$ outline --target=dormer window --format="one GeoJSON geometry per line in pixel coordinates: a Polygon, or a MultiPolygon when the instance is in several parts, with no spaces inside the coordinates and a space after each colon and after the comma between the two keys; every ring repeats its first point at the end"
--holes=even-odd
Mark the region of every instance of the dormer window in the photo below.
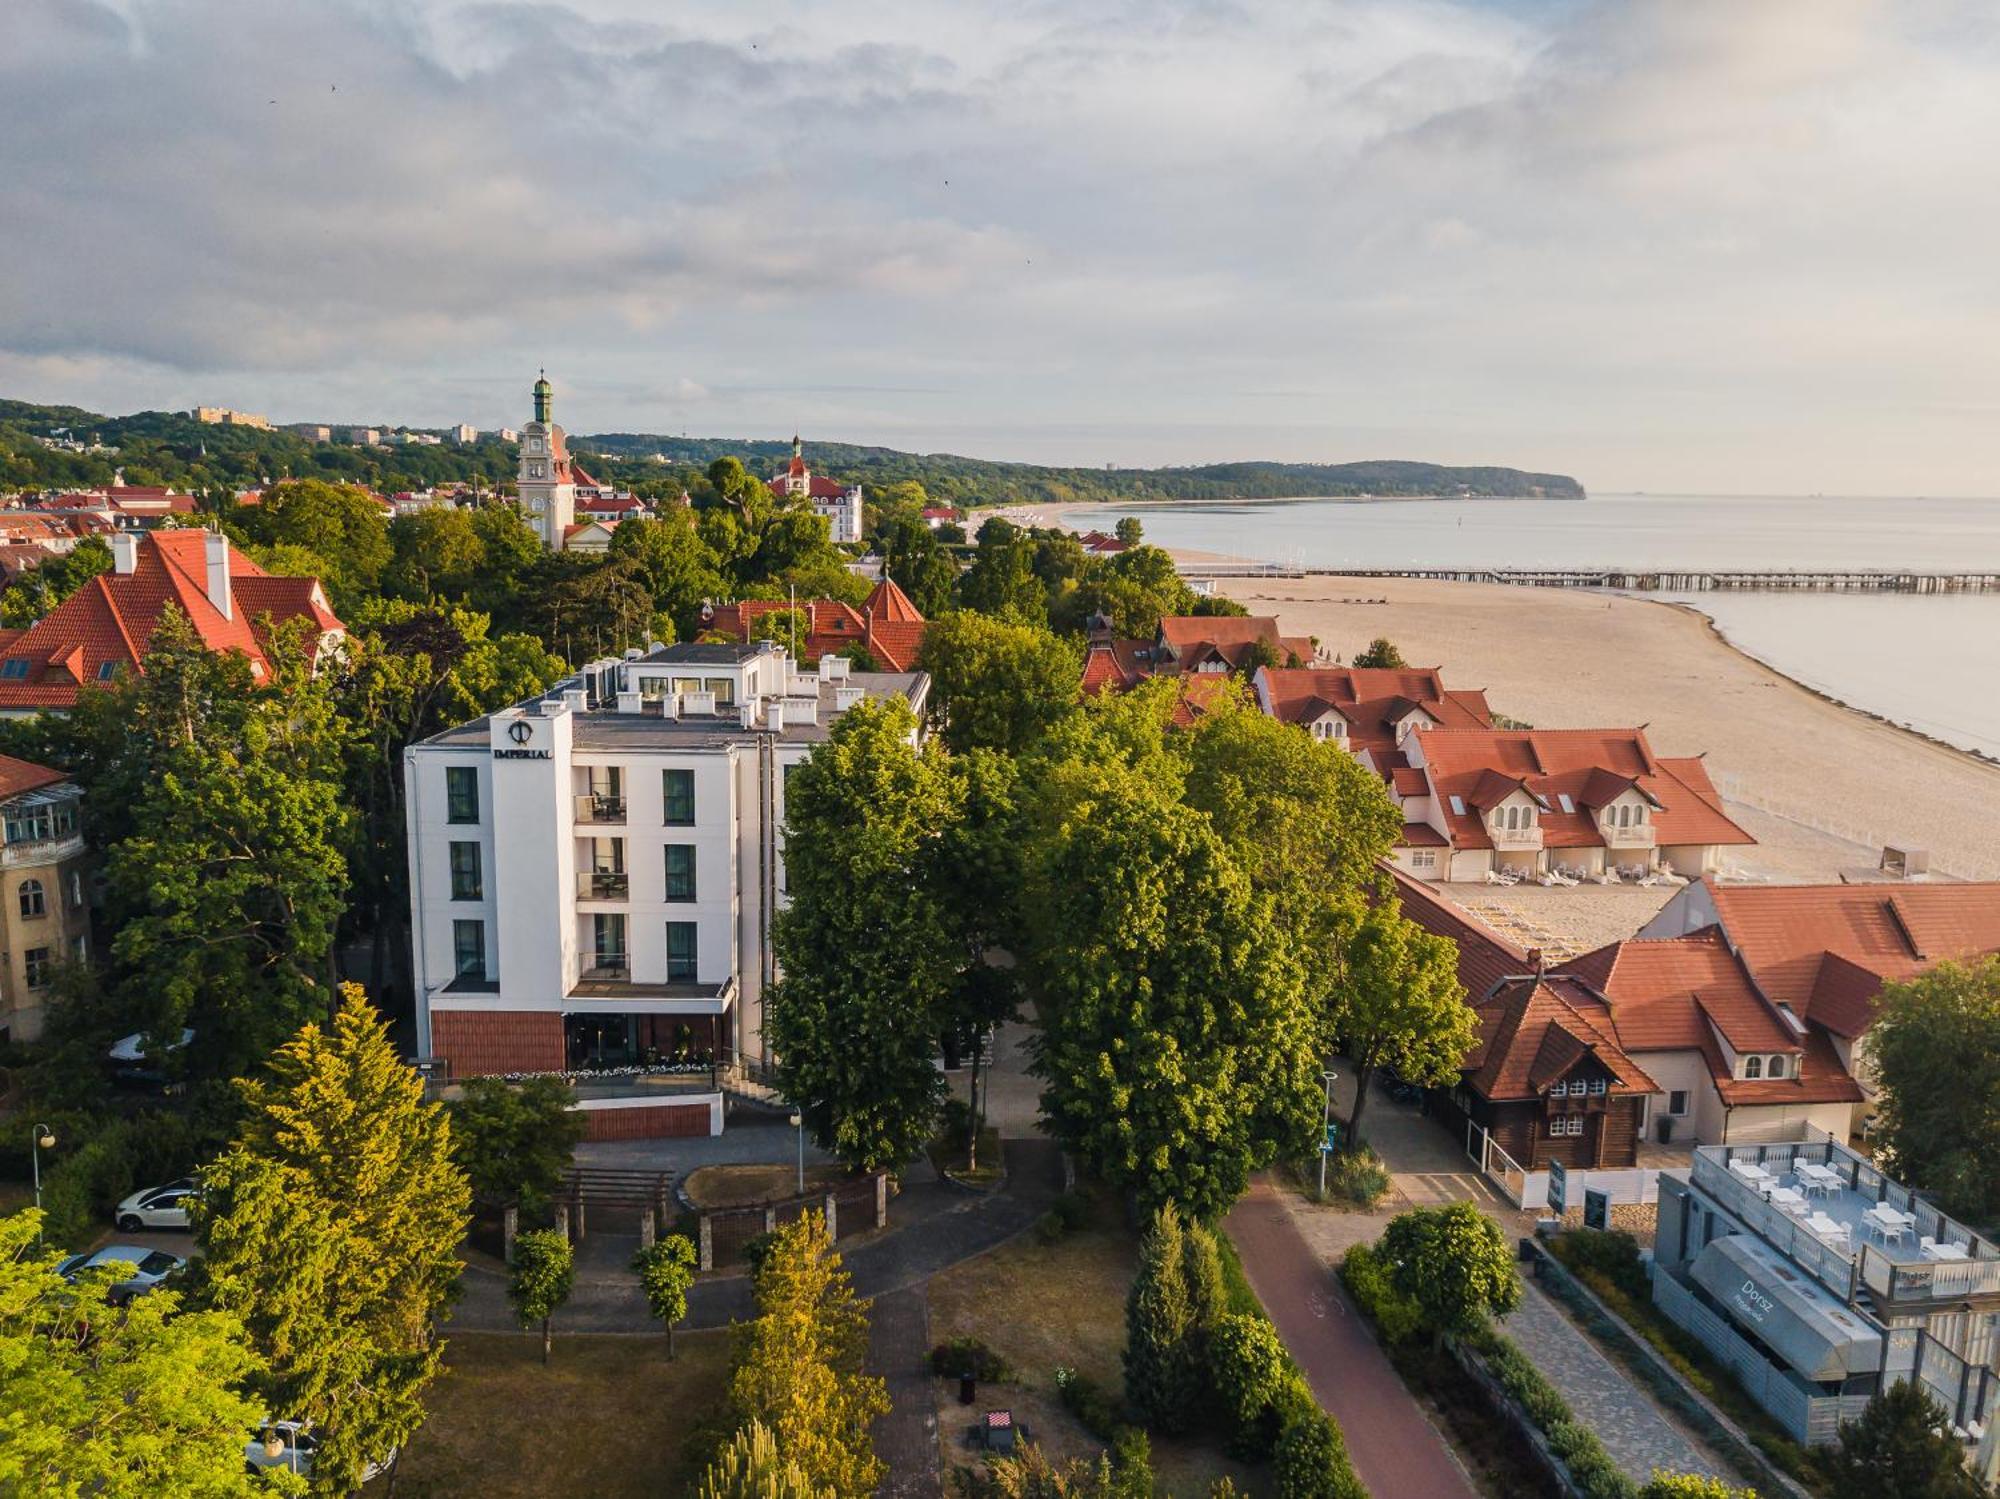
{"type": "Polygon", "coordinates": [[[1763,1059],[1759,1056],[1753,1055],[1746,1058],[1744,1062],[1744,1077],[1748,1080],[1760,1079],[1762,1075],[1763,1059]]]}
{"type": "Polygon", "coordinates": [[[1787,1060],[1784,1055],[1779,1054],[1769,1057],[1767,1075],[1773,1079],[1783,1079],[1787,1074],[1787,1060]]]}

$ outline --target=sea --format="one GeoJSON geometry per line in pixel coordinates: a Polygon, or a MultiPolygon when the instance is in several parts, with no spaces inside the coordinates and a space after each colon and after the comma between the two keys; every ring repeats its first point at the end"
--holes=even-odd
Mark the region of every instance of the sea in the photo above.
{"type": "MultiPolygon", "coordinates": [[[[1847,569],[1937,571],[2000,570],[2000,499],[1606,494],[1580,499],[1288,500],[1142,505],[1116,509],[1141,518],[1149,542],[1300,566],[1378,568],[1605,568],[1678,570],[1847,569]]],[[[1687,604],[1709,616],[1730,643],[1816,691],[1959,747],[2000,757],[2000,594],[1931,595],[1729,591],[1642,596],[1687,604]]]]}

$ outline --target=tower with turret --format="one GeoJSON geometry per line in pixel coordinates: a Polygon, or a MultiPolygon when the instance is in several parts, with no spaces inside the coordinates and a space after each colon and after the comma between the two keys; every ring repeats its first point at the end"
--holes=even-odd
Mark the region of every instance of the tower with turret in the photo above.
{"type": "Polygon", "coordinates": [[[574,521],[576,491],[564,430],[552,421],[552,388],[543,371],[533,387],[534,418],[522,429],[519,440],[518,493],[524,515],[550,551],[561,551],[574,521]]]}

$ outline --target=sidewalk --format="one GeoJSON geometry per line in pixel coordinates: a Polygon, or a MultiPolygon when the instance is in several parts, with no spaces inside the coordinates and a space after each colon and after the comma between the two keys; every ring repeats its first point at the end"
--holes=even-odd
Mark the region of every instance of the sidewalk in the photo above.
{"type": "Polygon", "coordinates": [[[1275,1188],[1260,1178],[1224,1221],[1252,1285],[1322,1405],[1341,1425],[1356,1475],[1372,1495],[1421,1495],[1425,1499],[1478,1499],[1478,1492],[1441,1435],[1430,1423],[1339,1286],[1336,1277],[1305,1240],[1275,1188]]]}

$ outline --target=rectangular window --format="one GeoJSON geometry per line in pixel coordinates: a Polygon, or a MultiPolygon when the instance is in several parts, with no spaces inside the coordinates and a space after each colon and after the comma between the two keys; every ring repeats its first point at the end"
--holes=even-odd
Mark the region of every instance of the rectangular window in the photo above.
{"type": "Polygon", "coordinates": [[[449,845],[451,899],[474,901],[483,899],[483,889],[480,845],[475,842],[454,841],[449,845]]]}
{"type": "Polygon", "coordinates": [[[692,901],[696,899],[696,872],[695,849],[692,845],[665,845],[665,900],[670,901],[692,901]]]}
{"type": "Polygon", "coordinates": [[[689,826],[695,822],[694,790],[694,775],[691,769],[665,769],[663,775],[664,821],[667,825],[689,826]]]}
{"type": "Polygon", "coordinates": [[[667,952],[667,980],[671,983],[682,982],[691,983],[697,980],[697,928],[693,922],[671,922],[666,924],[667,952]]]}
{"type": "Polygon", "coordinates": [[[1590,1087],[1591,1096],[1605,1096],[1608,1091],[1608,1083],[1606,1079],[1599,1078],[1591,1080],[1590,1087]]]}
{"type": "Polygon", "coordinates": [[[1412,867],[1419,869],[1432,869],[1436,867],[1436,855],[1434,851],[1420,850],[1412,853],[1412,867]]]}
{"type": "Polygon", "coordinates": [[[460,978],[483,980],[486,976],[485,934],[483,920],[454,920],[453,925],[455,974],[460,978]]]}
{"type": "Polygon", "coordinates": [[[27,949],[24,954],[24,973],[26,986],[32,990],[48,986],[51,970],[50,949],[45,947],[27,949]]]}
{"type": "Polygon", "coordinates": [[[49,840],[52,835],[53,825],[48,807],[38,807],[23,810],[5,818],[5,833],[7,844],[20,844],[49,840]]]}
{"type": "Polygon", "coordinates": [[[447,821],[456,824],[471,824],[479,822],[480,818],[477,772],[473,766],[455,766],[446,768],[447,821]]]}
{"type": "Polygon", "coordinates": [[[1674,1090],[1670,1092],[1667,1112],[1671,1115],[1682,1116],[1687,1113],[1688,1095],[1685,1090],[1674,1090]]]}
{"type": "Polygon", "coordinates": [[[626,945],[626,927],[624,914],[615,913],[598,913],[593,916],[593,945],[594,965],[598,970],[622,974],[629,971],[629,960],[626,945]]]}
{"type": "Polygon", "coordinates": [[[726,677],[704,679],[704,689],[714,694],[716,703],[720,707],[732,704],[734,699],[734,679],[726,677]]]}

